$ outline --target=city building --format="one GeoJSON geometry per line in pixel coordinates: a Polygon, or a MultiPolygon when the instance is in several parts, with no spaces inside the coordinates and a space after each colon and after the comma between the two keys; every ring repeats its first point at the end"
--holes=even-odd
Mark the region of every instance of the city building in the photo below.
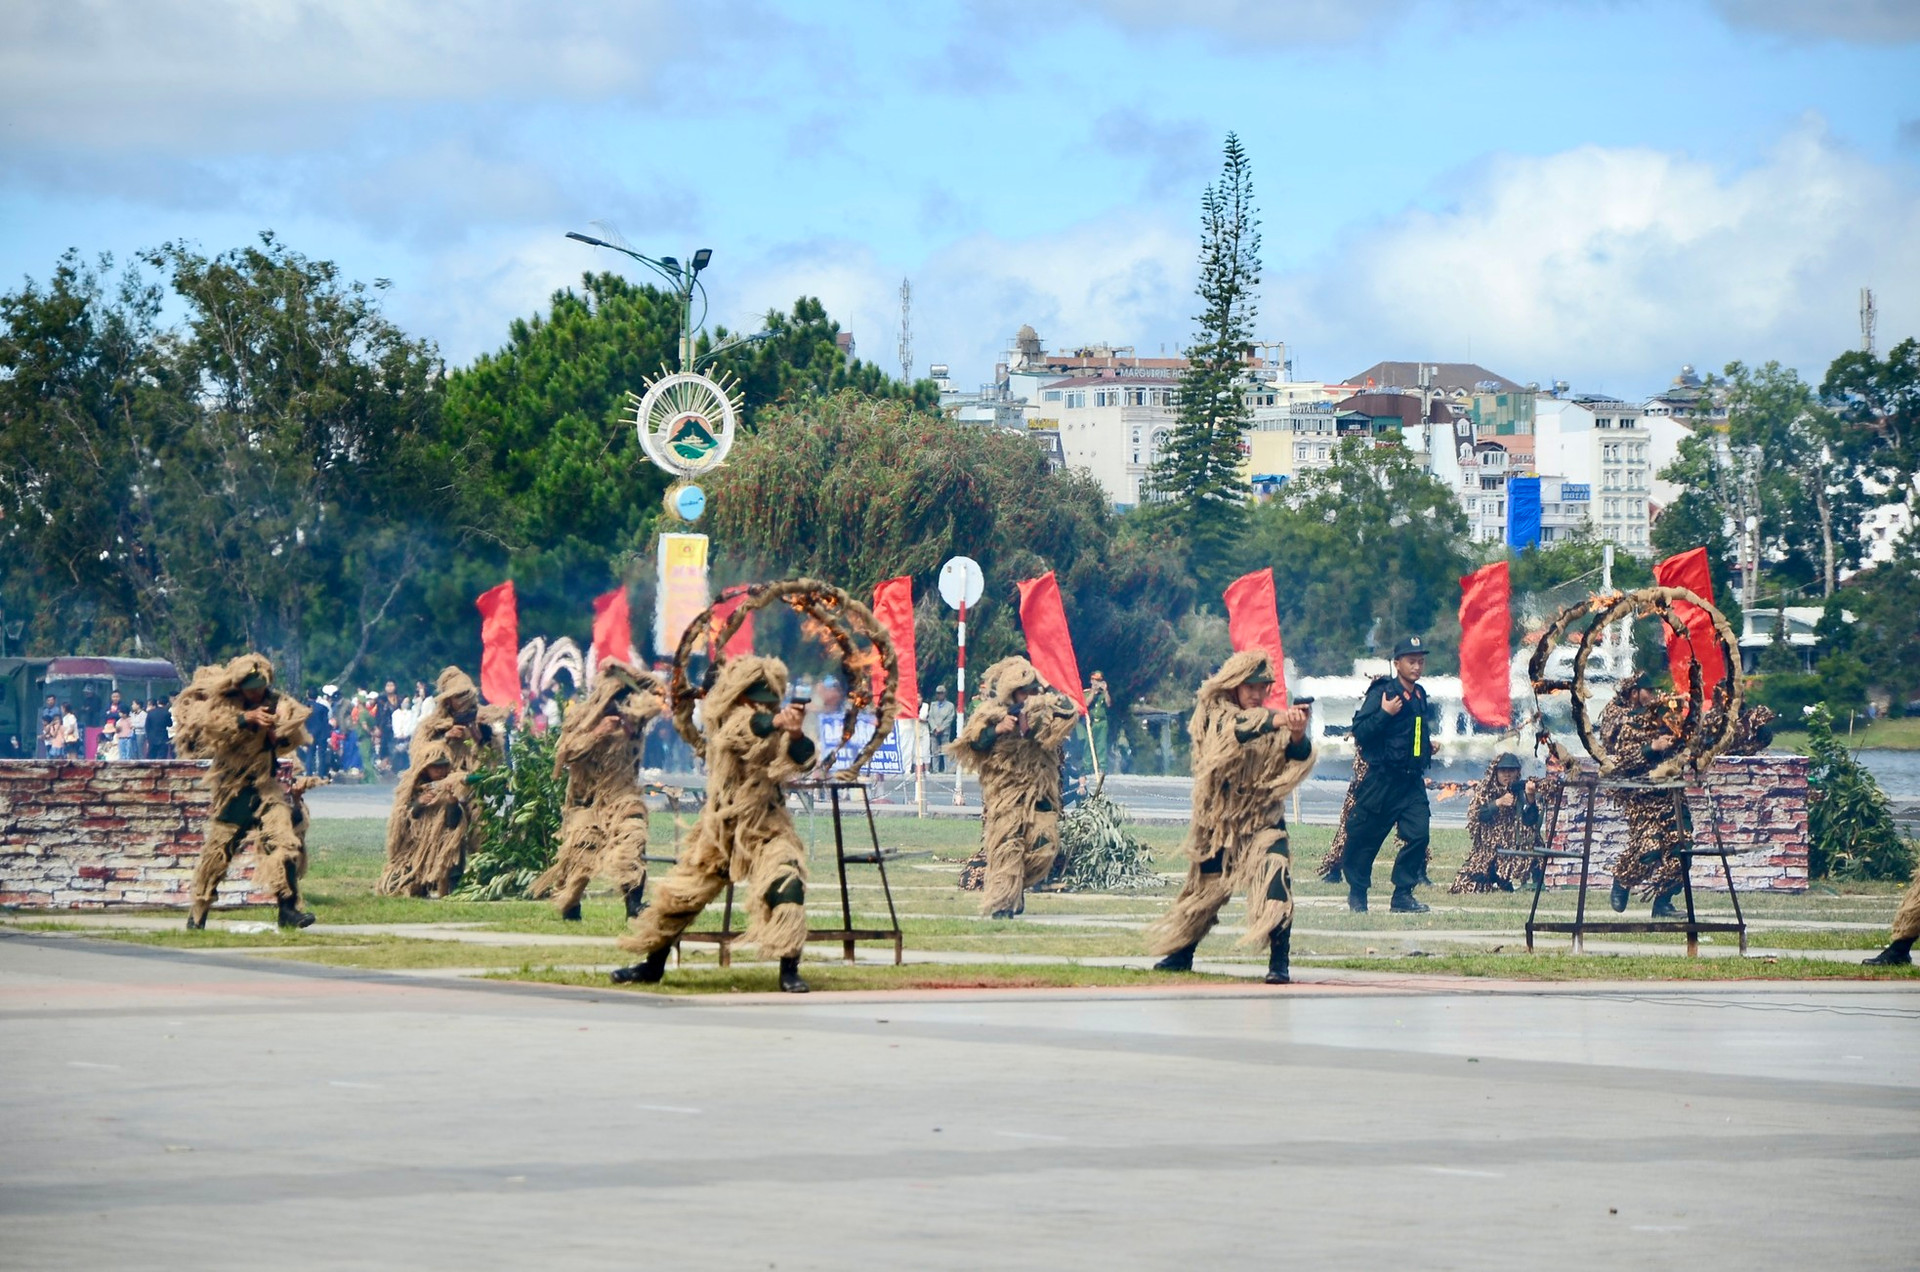
{"type": "Polygon", "coordinates": [[[1585,490],[1585,517],[1595,537],[1643,556],[1650,548],[1652,481],[1651,437],[1644,425],[1644,408],[1601,395],[1539,397],[1532,405],[1535,470],[1563,478],[1570,489],[1585,490]]]}

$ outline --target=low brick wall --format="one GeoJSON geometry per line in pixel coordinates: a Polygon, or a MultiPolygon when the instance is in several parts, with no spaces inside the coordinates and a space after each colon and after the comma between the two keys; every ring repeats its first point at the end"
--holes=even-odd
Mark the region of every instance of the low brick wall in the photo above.
{"type": "MultiPolygon", "coordinates": [[[[1808,759],[1797,755],[1765,754],[1716,760],[1708,775],[1722,840],[1728,848],[1742,854],[1729,859],[1736,885],[1742,891],[1806,892],[1808,885],[1808,759]]],[[[1604,787],[1595,798],[1594,837],[1590,882],[1602,888],[1611,886],[1611,863],[1627,845],[1626,821],[1604,787]]],[[[1553,848],[1578,852],[1583,842],[1586,823],[1586,791],[1570,784],[1558,823],[1553,848]]],[[[1688,791],[1696,844],[1713,845],[1713,818],[1704,792],[1696,786],[1688,791]]],[[[1696,858],[1692,881],[1695,889],[1726,890],[1720,858],[1696,858]]],[[[1578,859],[1552,859],[1546,879],[1549,887],[1577,887],[1579,875],[1578,859]]]]}
{"type": "MultiPolygon", "coordinates": [[[[207,809],[204,761],[118,762],[0,761],[0,905],[55,909],[93,909],[123,906],[184,906],[189,903],[191,879],[199,855],[207,809]]],[[[271,904],[272,896],[250,893],[253,857],[249,851],[235,859],[220,895],[220,905],[271,904]]]]}

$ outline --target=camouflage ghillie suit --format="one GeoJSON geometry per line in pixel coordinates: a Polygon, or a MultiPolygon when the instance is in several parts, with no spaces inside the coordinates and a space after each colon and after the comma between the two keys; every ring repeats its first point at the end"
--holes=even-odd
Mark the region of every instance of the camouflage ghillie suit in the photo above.
{"type": "Polygon", "coordinates": [[[1511,807],[1501,807],[1498,800],[1513,793],[1511,787],[1521,771],[1517,765],[1500,769],[1500,756],[1493,761],[1471,795],[1466,817],[1470,846],[1465,861],[1449,889],[1450,893],[1480,893],[1509,890],[1529,877],[1537,859],[1520,856],[1500,856],[1504,853],[1532,851],[1541,848],[1542,805],[1539,786],[1527,787],[1511,807]]]}
{"type": "Polygon", "coordinates": [[[484,765],[502,761],[505,724],[512,713],[504,706],[481,706],[477,687],[469,676],[453,665],[443,669],[436,680],[435,710],[417,725],[411,741],[413,750],[442,743],[456,773],[471,773],[484,765]]]}
{"type": "Polygon", "coordinates": [[[981,914],[1009,918],[1024,909],[1024,891],[1047,877],[1061,851],[1058,827],[1061,804],[1061,752],[1078,722],[1078,709],[1067,696],[1051,690],[1028,659],[1013,655],[991,666],[982,678],[982,699],[967,720],[964,732],[945,749],[962,769],[978,774],[982,791],[985,870],[981,914]],[[1001,733],[1002,722],[1016,721],[1012,731],[1001,733]],[[1028,693],[1023,704],[1016,704],[1016,693],[1028,693]]]}
{"type": "Polygon", "coordinates": [[[783,783],[809,773],[817,749],[810,739],[788,735],[773,724],[788,682],[787,666],[776,658],[751,656],[725,660],[702,704],[704,758],[708,768],[708,797],[679,861],[657,887],[654,904],[640,912],[618,944],[622,949],[657,958],[662,969],[665,953],[705,906],[732,881],[744,888],[750,922],[744,938],[757,944],[763,956],[796,961],[805,944],[805,850],[788,813],[783,783]]]}
{"type": "MultiPolygon", "coordinates": [[[[1683,886],[1685,862],[1681,854],[1690,845],[1691,817],[1684,800],[1676,800],[1673,790],[1616,790],[1609,792],[1628,823],[1628,845],[1615,860],[1613,868],[1614,889],[1639,890],[1643,898],[1667,898],[1683,886]]],[[[1626,705],[1624,693],[1614,698],[1602,712],[1598,733],[1605,751],[1620,761],[1611,776],[1636,779],[1654,768],[1665,756],[1650,747],[1659,738],[1672,736],[1658,704],[1637,708],[1626,705]]]]}
{"type": "Polygon", "coordinates": [[[386,844],[386,865],[375,889],[381,896],[446,896],[457,886],[468,854],[477,845],[478,827],[474,795],[466,780],[468,774],[457,769],[455,753],[445,740],[414,744],[410,764],[397,786],[388,821],[386,844]],[[430,771],[443,764],[450,770],[440,778],[430,777],[430,771]]]}
{"type": "MultiPolygon", "coordinates": [[[[1764,706],[1744,707],[1735,723],[1733,732],[1728,744],[1721,753],[1728,755],[1753,755],[1764,751],[1773,741],[1772,724],[1777,717],[1775,712],[1764,706]]],[[[1706,711],[1703,723],[1707,736],[1716,736],[1724,723],[1729,699],[1723,687],[1717,687],[1711,704],[1706,711]]]]}
{"type": "Polygon", "coordinates": [[[304,869],[303,842],[293,823],[293,805],[275,770],[279,756],[292,754],[311,741],[304,725],[311,710],[291,697],[272,690],[272,664],[261,655],[247,653],[222,666],[202,666],[175,702],[176,742],[183,757],[209,759],[210,815],[192,885],[193,895],[187,926],[202,928],[235,853],[251,838],[256,854],[255,886],[278,899],[283,926],[304,926],[313,920],[298,910],[298,881],[304,869]],[[264,708],[273,720],[264,727],[247,718],[248,711],[264,708]]]}
{"type": "MultiPolygon", "coordinates": [[[[1318,877],[1329,883],[1343,882],[1343,865],[1348,823],[1355,799],[1355,795],[1368,771],[1367,762],[1356,753],[1353,762],[1352,776],[1344,798],[1333,838],[1317,869],[1318,877]]],[[[1405,840],[1395,828],[1395,855],[1405,847],[1405,840]]],[[[1431,845],[1429,845],[1422,871],[1424,877],[1427,865],[1431,863],[1431,845]]]]}
{"type": "Polygon", "coordinates": [[[557,860],[533,883],[534,896],[552,894],[561,917],[578,919],[580,902],[593,876],[607,878],[625,898],[629,917],[639,913],[647,874],[648,810],[638,777],[645,728],[666,706],[658,678],[617,661],[602,663],[592,691],[569,708],[562,725],[556,751],[555,776],[567,778],[557,860]]]}
{"type": "Polygon", "coordinates": [[[1182,847],[1191,862],[1186,881],[1167,911],[1147,929],[1149,949],[1156,955],[1183,954],[1182,964],[1190,965],[1191,951],[1216,923],[1219,911],[1236,891],[1248,896],[1247,929],[1240,946],[1271,946],[1289,934],[1294,906],[1284,800],[1311,772],[1316,759],[1309,739],[1292,740],[1284,715],[1263,707],[1241,708],[1235,699],[1236,688],[1250,682],[1274,681],[1269,655],[1255,650],[1233,654],[1199,689],[1190,727],[1193,777],[1191,823],[1182,847]]]}

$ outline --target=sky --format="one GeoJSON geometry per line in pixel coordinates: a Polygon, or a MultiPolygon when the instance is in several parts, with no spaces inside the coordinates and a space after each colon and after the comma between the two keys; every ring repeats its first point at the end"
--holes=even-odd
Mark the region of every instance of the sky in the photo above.
{"type": "Polygon", "coordinates": [[[860,354],[898,373],[899,283],[911,280],[914,374],[945,361],[963,387],[986,380],[1020,324],[1032,324],[1050,349],[1109,342],[1156,354],[1191,339],[1200,201],[1231,130],[1249,151],[1264,237],[1259,338],[1289,343],[1299,378],[1340,380],[1381,359],[1473,360],[1511,378],[1629,396],[1659,390],[1680,367],[1777,360],[1817,381],[1833,355],[1859,343],[1859,288],[1875,288],[1881,348],[1920,332],[1920,0],[967,0],[892,4],[829,0],[577,0],[569,6],[483,0],[5,0],[0,5],[0,289],[47,277],[67,247],[120,260],[169,240],[222,252],[265,231],[361,280],[387,279],[386,312],[458,365],[504,344],[508,327],[593,270],[645,271],[563,237],[600,221],[652,256],[712,248],[710,321],[751,331],[766,310],[815,294],[856,338],[860,354]]]}

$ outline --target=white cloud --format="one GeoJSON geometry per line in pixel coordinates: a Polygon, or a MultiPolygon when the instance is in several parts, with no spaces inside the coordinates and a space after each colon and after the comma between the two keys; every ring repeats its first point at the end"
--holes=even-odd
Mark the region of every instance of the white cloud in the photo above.
{"type": "Polygon", "coordinates": [[[1911,0],[1714,0],[1714,6],[1731,25],[1754,28],[1793,36],[1808,36],[1865,44],[1920,41],[1920,5],[1911,0]]]}
{"type": "Polygon", "coordinates": [[[1298,273],[1273,279],[1265,326],[1297,342],[1315,375],[1343,376],[1380,358],[1463,358],[1470,343],[1474,360],[1518,380],[1568,378],[1591,388],[1657,388],[1681,361],[1716,367],[1728,360],[1779,360],[1817,378],[1831,358],[1857,340],[1857,288],[1874,284],[1880,300],[1882,335],[1920,333],[1920,194],[1902,169],[1878,165],[1836,143],[1815,118],[1786,135],[1761,163],[1734,173],[1686,156],[1650,150],[1584,147],[1545,157],[1495,159],[1461,182],[1457,203],[1441,211],[1411,210],[1351,236],[1329,257],[1298,273]]]}

